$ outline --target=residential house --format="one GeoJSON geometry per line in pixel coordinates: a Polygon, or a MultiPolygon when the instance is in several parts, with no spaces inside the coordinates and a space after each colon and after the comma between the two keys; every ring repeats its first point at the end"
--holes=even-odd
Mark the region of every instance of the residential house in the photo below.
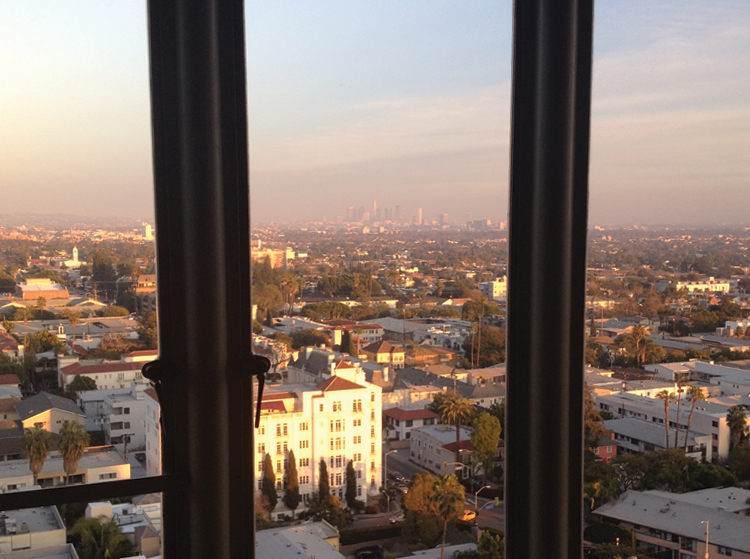
{"type": "Polygon", "coordinates": [[[46,392],[42,392],[16,403],[15,408],[24,429],[33,427],[38,424],[45,430],[58,434],[63,425],[70,422],[78,423],[84,426],[84,415],[81,410],[72,400],[46,392]]]}
{"type": "Polygon", "coordinates": [[[404,368],[405,354],[404,350],[385,341],[378,341],[370,344],[364,347],[360,350],[360,356],[366,356],[369,360],[379,364],[383,364],[387,365],[393,369],[400,369],[404,368]]]}
{"type": "MultiPolygon", "coordinates": [[[[674,447],[675,428],[669,428],[669,445],[667,445],[667,433],[663,424],[632,418],[605,420],[604,425],[612,434],[616,443],[624,452],[633,454],[657,451],[674,447]]],[[[686,456],[698,461],[706,460],[710,462],[712,460],[711,435],[693,431],[692,426],[687,440],[686,456]]],[[[680,445],[684,445],[686,432],[681,431],[679,439],[680,445]]]]}
{"type": "Polygon", "coordinates": [[[142,381],[141,370],[145,362],[140,361],[125,361],[85,360],[72,362],[68,359],[62,358],[60,363],[59,370],[59,385],[63,390],[67,389],[68,384],[78,375],[87,377],[95,381],[98,389],[126,388],[133,382],[142,381]]]}
{"type": "Polygon", "coordinates": [[[617,456],[617,446],[614,442],[614,434],[611,432],[610,436],[600,438],[589,450],[595,455],[596,460],[608,463],[609,461],[617,456]]]}
{"type": "MultiPolygon", "coordinates": [[[[456,472],[456,427],[451,425],[434,425],[411,429],[410,459],[418,465],[436,473],[447,474],[456,472]]],[[[459,450],[461,464],[459,468],[464,479],[468,478],[471,474],[470,444],[472,429],[462,426],[459,430],[460,443],[459,450]]]]}
{"type": "Polygon", "coordinates": [[[410,409],[392,408],[384,411],[386,426],[386,436],[392,439],[401,440],[410,439],[411,435],[412,429],[439,424],[440,419],[440,415],[427,409],[410,409]]]}

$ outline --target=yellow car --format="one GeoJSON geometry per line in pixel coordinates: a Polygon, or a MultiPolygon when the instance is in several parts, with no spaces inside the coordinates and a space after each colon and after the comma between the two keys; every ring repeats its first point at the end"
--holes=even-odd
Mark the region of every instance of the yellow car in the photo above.
{"type": "Polygon", "coordinates": [[[464,510],[463,514],[462,515],[458,517],[458,520],[465,522],[473,521],[476,517],[476,512],[471,510],[464,510]]]}

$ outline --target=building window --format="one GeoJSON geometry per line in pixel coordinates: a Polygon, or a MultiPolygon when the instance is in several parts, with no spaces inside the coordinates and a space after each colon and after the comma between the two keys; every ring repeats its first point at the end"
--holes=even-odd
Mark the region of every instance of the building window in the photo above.
{"type": "Polygon", "coordinates": [[[288,445],[287,441],[284,441],[283,444],[283,451],[284,453],[288,452],[288,445]]]}
{"type": "Polygon", "coordinates": [[[277,460],[276,472],[282,472],[283,470],[283,463],[281,460],[277,460]]]}
{"type": "Polygon", "coordinates": [[[362,472],[361,470],[357,470],[356,475],[357,473],[357,479],[361,479],[362,477],[362,472]]]}
{"type": "Polygon", "coordinates": [[[308,431],[309,429],[309,424],[306,422],[304,422],[300,424],[300,431],[308,431]]]}
{"type": "Polygon", "coordinates": [[[336,473],[338,474],[335,474],[335,478],[336,484],[337,486],[341,485],[342,481],[342,476],[340,473],[336,473]]]}
{"type": "Polygon", "coordinates": [[[373,426],[371,426],[371,437],[374,437],[375,435],[375,427],[373,426]]]}
{"type": "Polygon", "coordinates": [[[126,414],[130,414],[130,408],[126,408],[128,407],[124,408],[123,413],[126,414]]]}
{"type": "Polygon", "coordinates": [[[309,441],[307,440],[303,440],[301,441],[300,442],[300,449],[305,449],[309,448],[309,441]]]}
{"type": "Polygon", "coordinates": [[[337,401],[333,403],[333,410],[334,412],[338,412],[342,411],[342,402],[338,401],[337,401]]]}
{"type": "Polygon", "coordinates": [[[413,425],[413,420],[406,420],[405,425],[405,427],[412,427],[413,425]]]}
{"type": "Polygon", "coordinates": [[[324,404],[320,404],[319,407],[319,411],[322,412],[324,411],[324,404]]]}
{"type": "Polygon", "coordinates": [[[258,472],[262,472],[263,468],[263,461],[259,461],[258,464],[258,472]]]}
{"type": "Polygon", "coordinates": [[[717,546],[718,554],[721,555],[728,556],[732,556],[732,550],[729,548],[722,546],[717,546]]]}
{"type": "Polygon", "coordinates": [[[288,426],[285,422],[283,425],[283,436],[288,436],[288,426]]]}
{"type": "Polygon", "coordinates": [[[117,473],[115,472],[110,472],[112,473],[99,474],[99,480],[117,479],[117,473]]]}
{"type": "Polygon", "coordinates": [[[375,394],[373,391],[371,394],[371,399],[370,397],[371,402],[375,402],[375,394]]]}
{"type": "Polygon", "coordinates": [[[276,453],[277,455],[281,455],[282,453],[282,449],[281,444],[282,443],[278,442],[276,444],[276,453]]]}
{"type": "Polygon", "coordinates": [[[299,459],[299,466],[302,467],[309,467],[309,458],[303,458],[299,459]]]}
{"type": "Polygon", "coordinates": [[[265,443],[260,443],[258,446],[258,454],[261,455],[265,454],[265,447],[266,449],[265,443]]]}
{"type": "Polygon", "coordinates": [[[362,496],[362,488],[359,484],[357,487],[357,496],[360,497],[362,496]]]}
{"type": "Polygon", "coordinates": [[[276,426],[276,436],[279,437],[281,436],[281,426],[280,424],[276,426]]]}
{"type": "Polygon", "coordinates": [[[375,419],[375,411],[371,411],[371,420],[374,421],[375,419]]]}

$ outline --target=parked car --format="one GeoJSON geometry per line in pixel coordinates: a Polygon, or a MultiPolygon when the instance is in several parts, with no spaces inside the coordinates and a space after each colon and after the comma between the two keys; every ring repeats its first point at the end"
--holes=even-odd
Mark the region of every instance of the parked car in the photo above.
{"type": "Polygon", "coordinates": [[[361,548],[355,552],[355,559],[383,559],[383,555],[381,546],[375,545],[361,548]]]}
{"type": "Polygon", "coordinates": [[[402,513],[397,515],[390,518],[389,521],[391,524],[395,524],[403,522],[405,520],[405,516],[404,513],[402,513]]]}
{"type": "Polygon", "coordinates": [[[476,512],[471,510],[464,510],[463,514],[458,517],[458,521],[469,522],[476,518],[476,512]]]}

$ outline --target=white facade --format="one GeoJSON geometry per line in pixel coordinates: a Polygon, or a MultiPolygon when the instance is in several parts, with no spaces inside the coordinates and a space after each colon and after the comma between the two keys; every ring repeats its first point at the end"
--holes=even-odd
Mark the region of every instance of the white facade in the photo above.
{"type": "Polygon", "coordinates": [[[149,388],[148,384],[140,382],[133,382],[129,388],[84,391],[78,393],[78,402],[85,414],[85,427],[87,431],[101,430],[104,434],[106,443],[114,445],[122,452],[126,451],[125,437],[129,437],[127,444],[127,450],[140,450],[144,448],[146,443],[146,430],[145,426],[146,412],[145,390],[149,388]]]}
{"type": "MultiPolygon", "coordinates": [[[[450,464],[456,461],[456,451],[443,448],[447,445],[456,445],[456,427],[451,425],[437,425],[433,426],[412,429],[411,434],[410,456],[412,461],[434,472],[442,474],[455,473],[457,464],[450,464]]],[[[460,439],[462,446],[467,446],[471,438],[472,429],[460,426],[460,439]]],[[[461,452],[461,461],[468,466],[470,465],[469,452],[461,452]]],[[[466,466],[463,470],[464,478],[471,472],[466,466]]]]}
{"type": "Polygon", "coordinates": [[[151,388],[145,391],[146,412],[145,416],[146,440],[146,476],[160,475],[162,468],[161,459],[160,406],[157,394],[155,389],[151,388]]]}
{"type": "MultiPolygon", "coordinates": [[[[728,410],[728,406],[709,402],[700,402],[695,408],[691,425],[691,432],[707,434],[711,436],[711,444],[710,455],[712,460],[726,459],[729,453],[730,431],[726,423],[726,417],[728,410]]],[[[656,423],[664,427],[665,413],[664,402],[658,399],[622,393],[616,393],[608,395],[595,395],[595,399],[600,410],[610,411],[616,418],[636,418],[656,423]]],[[[682,402],[679,418],[680,432],[679,447],[683,444],[691,407],[689,403],[682,402]]],[[[669,404],[669,421],[670,427],[676,428],[677,422],[677,404],[669,404]]]]}
{"type": "Polygon", "coordinates": [[[381,388],[366,382],[362,369],[340,369],[336,375],[316,384],[281,385],[268,387],[263,398],[260,426],[256,433],[256,476],[259,489],[266,453],[272,457],[279,501],[272,515],[291,514],[280,501],[283,494],[283,479],[289,452],[294,451],[299,479],[301,502],[298,511],[303,509],[313,491],[317,491],[319,484],[319,462],[324,459],[328,470],[331,493],[343,498],[345,490],[345,472],[349,460],[353,460],[357,477],[357,498],[365,501],[368,495],[376,495],[382,481],[382,405],[381,388]]]}
{"type": "Polygon", "coordinates": [[[507,277],[502,277],[492,281],[484,282],[480,282],[478,288],[489,300],[505,300],[507,293],[507,277]]]}
{"type": "Polygon", "coordinates": [[[84,360],[79,362],[77,358],[59,358],[59,385],[64,391],[69,383],[73,381],[76,375],[88,377],[96,382],[97,389],[104,389],[125,388],[135,382],[141,382],[143,378],[141,373],[141,369],[144,363],[140,361],[121,361],[115,362],[96,360],[92,362],[84,360]]]}

